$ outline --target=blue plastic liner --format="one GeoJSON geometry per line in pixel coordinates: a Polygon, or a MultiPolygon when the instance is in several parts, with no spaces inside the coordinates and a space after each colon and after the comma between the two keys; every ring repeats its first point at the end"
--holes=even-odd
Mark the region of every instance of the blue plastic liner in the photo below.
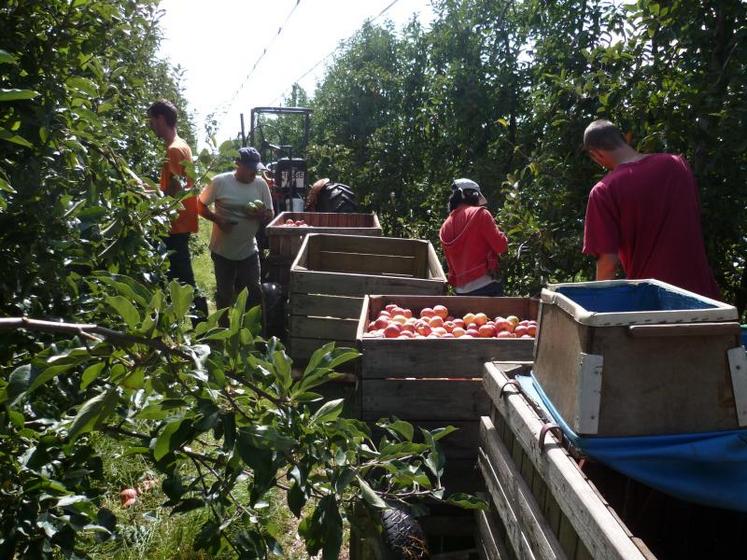
{"type": "Polygon", "coordinates": [[[579,436],[568,426],[533,376],[516,376],[524,393],[542,407],[561,429],[572,444],[588,456],[629,477],[678,498],[708,506],[747,512],[747,429],[713,432],[648,436],[613,437],[595,436],[579,436]]]}
{"type": "Polygon", "coordinates": [[[602,288],[579,285],[558,287],[556,291],[572,300],[588,311],[600,313],[626,312],[667,311],[705,309],[714,309],[715,305],[702,301],[696,294],[688,295],[668,290],[652,283],[638,283],[607,286],[602,288]]]}
{"type": "Polygon", "coordinates": [[[746,349],[747,347],[747,325],[742,325],[741,330],[741,336],[742,344],[746,349]]]}

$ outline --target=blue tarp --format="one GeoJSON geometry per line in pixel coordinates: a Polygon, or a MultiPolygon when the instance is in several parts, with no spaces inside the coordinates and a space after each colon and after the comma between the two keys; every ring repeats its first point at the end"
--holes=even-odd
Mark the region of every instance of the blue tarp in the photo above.
{"type": "Polygon", "coordinates": [[[675,497],[704,505],[747,512],[747,429],[713,432],[649,436],[611,437],[595,436],[578,436],[564,421],[533,376],[516,376],[524,393],[542,407],[561,429],[574,446],[581,450],[588,456],[629,477],[675,497]]]}
{"type": "Polygon", "coordinates": [[[741,330],[742,330],[741,335],[742,344],[747,348],[747,325],[742,325],[741,330]]]}

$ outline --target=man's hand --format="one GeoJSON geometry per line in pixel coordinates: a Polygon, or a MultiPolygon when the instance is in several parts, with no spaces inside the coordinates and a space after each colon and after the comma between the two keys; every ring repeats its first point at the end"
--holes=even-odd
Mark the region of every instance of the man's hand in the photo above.
{"type": "Polygon", "coordinates": [[[212,220],[220,229],[226,233],[230,232],[234,226],[237,222],[233,220],[215,214],[212,215],[212,220]]]}

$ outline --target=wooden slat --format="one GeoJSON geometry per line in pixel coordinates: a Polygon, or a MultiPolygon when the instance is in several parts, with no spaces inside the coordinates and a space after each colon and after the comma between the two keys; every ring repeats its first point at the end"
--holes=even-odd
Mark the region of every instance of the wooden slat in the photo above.
{"type": "Polygon", "coordinates": [[[294,315],[324,317],[338,317],[342,318],[355,319],[359,318],[363,302],[363,298],[358,297],[340,296],[317,294],[297,294],[292,295],[289,307],[290,312],[294,315]]]}
{"type": "Polygon", "coordinates": [[[490,495],[492,503],[501,519],[506,530],[508,539],[518,558],[534,560],[536,558],[526,536],[522,531],[522,528],[514,510],[514,506],[502,485],[502,481],[493,468],[489,460],[482,449],[478,449],[478,462],[487,490],[490,495]]]}
{"type": "Polygon", "coordinates": [[[531,360],[534,341],[530,339],[385,339],[362,337],[359,342],[365,357],[362,374],[363,378],[370,379],[386,377],[480,377],[484,362],[496,360],[531,360]]]}
{"type": "Polygon", "coordinates": [[[349,252],[354,253],[367,253],[383,255],[415,256],[419,253],[427,255],[429,242],[425,240],[381,237],[357,236],[321,234],[307,236],[312,245],[312,250],[349,252]]]}
{"type": "Polygon", "coordinates": [[[476,516],[479,533],[478,551],[482,551],[482,557],[487,560],[508,560],[510,556],[501,536],[501,530],[497,527],[492,513],[484,511],[477,511],[476,516]]]}
{"type": "MultiPolygon", "coordinates": [[[[363,296],[368,294],[383,293],[424,294],[442,295],[446,288],[446,281],[438,280],[389,276],[375,276],[360,274],[309,271],[301,271],[296,268],[295,261],[291,271],[291,292],[313,294],[318,293],[336,295],[363,296]]],[[[302,253],[298,253],[300,258],[302,253]]]]}
{"type": "Polygon", "coordinates": [[[313,317],[295,316],[291,316],[289,320],[288,329],[288,334],[290,337],[311,338],[323,340],[350,340],[352,345],[355,346],[355,332],[357,328],[357,320],[353,319],[313,317]]]}
{"type": "Polygon", "coordinates": [[[414,256],[386,255],[329,251],[319,251],[319,260],[314,268],[319,271],[364,274],[394,274],[422,278],[426,278],[425,274],[418,269],[417,261],[414,256]]]}
{"type": "Polygon", "coordinates": [[[364,419],[371,420],[393,415],[409,421],[450,421],[477,420],[489,411],[489,404],[479,381],[463,380],[452,381],[448,380],[366,380],[362,388],[362,408],[364,419]]]}
{"type": "Polygon", "coordinates": [[[532,551],[538,560],[558,560],[568,557],[564,553],[558,540],[545,519],[539,506],[534,498],[528,485],[506,448],[501,442],[492,423],[487,417],[482,417],[481,422],[481,436],[480,459],[489,461],[492,471],[498,478],[504,494],[510,503],[520,527],[530,543],[532,551]]]}
{"type": "Polygon", "coordinates": [[[500,398],[500,389],[508,381],[496,364],[488,363],[485,367],[484,381],[486,390],[498,412],[504,417],[547,486],[550,493],[555,496],[561,509],[593,557],[608,559],[643,560],[644,556],[629,537],[627,529],[608,511],[606,503],[599,499],[574,461],[551,434],[548,435],[544,452],[539,451],[538,436],[543,424],[521,394],[509,393],[500,398]]]}

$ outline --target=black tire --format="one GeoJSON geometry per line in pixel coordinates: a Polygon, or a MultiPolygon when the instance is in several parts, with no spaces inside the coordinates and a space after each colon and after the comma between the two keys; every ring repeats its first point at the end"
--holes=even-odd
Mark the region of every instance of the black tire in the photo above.
{"type": "Polygon", "coordinates": [[[382,535],[385,550],[391,554],[391,560],[429,560],[430,555],[425,534],[419,522],[409,513],[400,507],[393,507],[381,511],[382,535]]]}
{"type": "Polygon", "coordinates": [[[359,212],[355,194],[350,187],[339,183],[330,183],[320,192],[316,202],[316,212],[351,213],[359,212]]]}

